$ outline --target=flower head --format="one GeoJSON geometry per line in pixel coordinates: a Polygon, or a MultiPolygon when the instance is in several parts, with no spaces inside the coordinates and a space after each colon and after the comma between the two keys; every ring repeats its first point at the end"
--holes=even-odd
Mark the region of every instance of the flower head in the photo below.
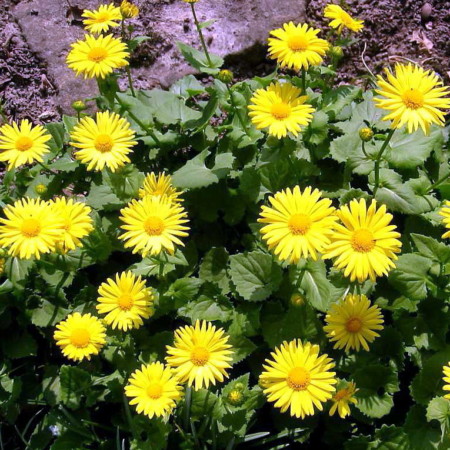
{"type": "Polygon", "coordinates": [[[182,193],[176,189],[172,184],[171,176],[160,172],[157,176],[154,172],[149,173],[144,180],[143,187],[139,191],[139,196],[143,198],[147,196],[152,197],[158,197],[167,199],[173,203],[181,201],[179,197],[182,193]]]}
{"type": "Polygon", "coordinates": [[[124,241],[125,248],[133,247],[133,253],[140,253],[145,257],[147,254],[156,255],[165,250],[172,254],[175,252],[175,245],[184,245],[180,238],[188,236],[188,227],[184,225],[188,222],[186,213],[183,207],[177,203],[175,204],[171,202],[166,198],[145,196],[142,200],[132,200],[127,207],[122,209],[120,218],[123,223],[121,227],[125,232],[119,238],[124,241]]]}
{"type": "Polygon", "coordinates": [[[182,395],[182,387],[175,376],[172,369],[159,362],[155,362],[146,365],[144,364],[131,375],[125,388],[125,395],[131,398],[130,405],[136,405],[136,409],[139,414],[144,414],[150,418],[164,416],[171,413],[175,407],[177,401],[181,399],[182,395]]]}
{"type": "Polygon", "coordinates": [[[387,275],[390,270],[396,266],[392,260],[396,260],[402,244],[398,239],[401,235],[396,231],[396,226],[390,224],[393,216],[387,212],[385,204],[377,209],[376,201],[372,200],[371,204],[367,207],[365,199],[358,200],[354,199],[347,205],[342,206],[336,213],[342,223],[338,223],[330,237],[332,242],[325,250],[323,258],[335,258],[334,264],[337,269],[344,269],[344,276],[349,277],[351,282],[357,280],[362,283],[369,277],[374,282],[377,276],[387,275]]]}
{"type": "Polygon", "coordinates": [[[308,97],[300,95],[301,90],[288,82],[282,83],[277,82],[272,84],[265,89],[258,89],[251,99],[252,104],[248,106],[250,111],[249,115],[257,129],[269,128],[268,133],[278,138],[285,137],[290,132],[296,136],[300,133],[301,126],[307,126],[312,119],[313,107],[305,102],[308,97]]]}
{"type": "Polygon", "coordinates": [[[322,404],[331,398],[334,391],[334,385],[338,382],[335,378],[335,373],[330,371],[334,366],[333,361],[326,354],[319,356],[319,346],[307,342],[303,344],[301,340],[294,340],[290,342],[285,342],[271,353],[272,360],[266,359],[264,367],[265,371],[260,375],[260,383],[264,388],[264,392],[270,402],[274,402],[276,407],[280,408],[282,412],[286,412],[289,408],[291,416],[304,418],[305,416],[314,414],[314,407],[323,411],[322,404]]]}
{"type": "Polygon", "coordinates": [[[268,39],[270,58],[277,60],[281,67],[286,67],[298,71],[303,68],[308,69],[310,65],[320,65],[329,46],[328,42],[317,37],[320,30],[312,28],[305,24],[294,25],[293,21],[284,24],[282,28],[276,29],[269,33],[273,36],[268,39]]]}
{"type": "Polygon", "coordinates": [[[359,136],[362,141],[367,142],[368,142],[373,138],[374,134],[374,133],[372,129],[368,127],[364,127],[359,130],[359,136]]]}
{"type": "Polygon", "coordinates": [[[449,231],[446,231],[442,236],[442,238],[450,238],[450,201],[445,201],[444,206],[440,209],[439,213],[443,218],[442,222],[449,231]]]}
{"type": "Polygon", "coordinates": [[[445,120],[443,110],[450,108],[449,88],[443,85],[436,74],[431,71],[427,71],[420,67],[412,64],[405,65],[396,64],[393,74],[389,69],[385,69],[386,80],[378,74],[378,88],[376,92],[383,97],[374,99],[379,108],[389,111],[382,119],[386,121],[392,120],[392,128],[400,128],[406,124],[409,134],[417,130],[420,126],[424,133],[428,135],[431,124],[444,125],[445,120]]]}
{"type": "Polygon", "coordinates": [[[357,391],[356,386],[354,382],[349,382],[346,387],[337,390],[337,391],[333,396],[331,400],[333,404],[329,412],[330,416],[334,415],[337,410],[339,415],[343,419],[350,414],[350,404],[357,404],[357,400],[354,395],[357,391]]]}
{"type": "Polygon", "coordinates": [[[72,48],[67,57],[67,63],[69,67],[75,71],[77,75],[83,74],[85,78],[103,78],[112,73],[114,69],[120,68],[129,64],[127,60],[129,53],[125,43],[109,34],[105,36],[101,35],[97,37],[90,35],[86,35],[84,40],[78,41],[72,44],[72,48]]]}
{"type": "MultiPolygon", "coordinates": [[[[444,387],[443,388],[444,391],[450,391],[450,362],[446,365],[448,366],[443,366],[443,373],[444,375],[443,380],[445,383],[444,387]]],[[[445,397],[443,398],[450,399],[450,393],[449,393],[443,396],[445,397]]]]}
{"type": "Polygon", "coordinates": [[[341,33],[344,27],[354,32],[360,32],[364,27],[364,21],[352,18],[350,15],[339,6],[334,4],[330,4],[325,7],[324,14],[325,18],[332,19],[330,23],[330,27],[335,28],[341,33]]]}
{"type": "Polygon", "coordinates": [[[59,197],[49,202],[56,216],[63,220],[63,230],[60,239],[57,244],[57,248],[63,253],[67,253],[69,251],[82,246],[81,239],[87,236],[94,229],[92,219],[89,215],[91,211],[90,207],[80,202],[76,202],[72,199],[67,199],[63,197],[59,197]]]}
{"type": "Polygon", "coordinates": [[[93,170],[100,171],[107,167],[113,172],[131,161],[128,156],[132,151],[132,147],[138,143],[134,140],[135,134],[127,120],[112,112],[106,111],[104,112],[97,112],[95,120],[90,117],[84,117],[80,121],[73,129],[71,133],[72,142],[70,144],[78,149],[75,152],[75,157],[83,163],[88,165],[87,170],[93,170]]]}
{"type": "Polygon", "coordinates": [[[98,9],[93,11],[88,10],[84,10],[82,16],[86,18],[83,22],[86,30],[94,34],[97,34],[108,31],[110,27],[115,27],[119,26],[120,21],[122,17],[120,8],[114,6],[114,4],[110,4],[108,5],[100,5],[98,9]]]}
{"type": "Polygon", "coordinates": [[[217,77],[220,81],[226,84],[232,83],[234,76],[233,72],[227,69],[223,69],[218,73],[217,77]]]}
{"type": "Polygon", "coordinates": [[[322,199],[320,190],[307,187],[302,193],[298,185],[292,190],[288,188],[268,198],[272,206],[262,206],[261,214],[258,222],[266,224],[260,231],[263,238],[278,257],[291,263],[296,263],[302,258],[311,258],[317,261],[318,255],[330,242],[330,236],[337,218],[334,213],[334,209],[331,205],[331,199],[322,199]]]}
{"type": "Polygon", "coordinates": [[[227,402],[233,406],[239,406],[243,403],[244,399],[244,394],[242,390],[234,389],[229,392],[229,393],[226,398],[227,402]]]}
{"type": "Polygon", "coordinates": [[[61,349],[64,356],[75,361],[80,361],[85,358],[90,360],[91,355],[97,355],[105,343],[105,328],[99,319],[89,314],[81,314],[77,312],[67,316],[67,318],[56,325],[56,330],[54,333],[54,338],[57,344],[61,349]]]}
{"type": "Polygon", "coordinates": [[[6,217],[0,219],[0,246],[9,247],[9,254],[13,256],[17,256],[23,259],[29,259],[34,256],[39,259],[42,253],[48,253],[54,251],[57,243],[61,238],[63,234],[64,221],[55,214],[50,204],[40,199],[23,198],[17,201],[12,205],[7,205],[3,211],[6,217]]]}
{"type": "Polygon", "coordinates": [[[98,292],[99,294],[98,303],[96,307],[99,314],[106,314],[104,319],[108,325],[111,325],[113,329],[117,328],[126,331],[133,328],[139,328],[143,323],[143,319],[148,319],[153,313],[152,307],[154,299],[152,291],[146,287],[145,281],[141,277],[137,277],[130,271],[115,275],[115,279],[110,278],[100,285],[98,292]]]}
{"type": "Polygon", "coordinates": [[[196,390],[216,384],[216,380],[223,382],[225,377],[228,377],[226,369],[231,368],[230,362],[232,353],[231,347],[228,343],[229,338],[221,328],[217,328],[209,322],[203,321],[196,321],[195,326],[187,326],[180,328],[175,331],[175,340],[173,346],[167,346],[167,354],[166,361],[169,366],[173,367],[177,376],[181,382],[186,382],[196,390]]]}
{"type": "Polygon", "coordinates": [[[369,349],[368,343],[373,342],[375,338],[379,336],[378,331],[383,329],[383,317],[380,308],[376,305],[372,305],[365,295],[355,295],[349,294],[344,299],[339,302],[332,304],[330,309],[325,318],[327,324],[324,329],[331,342],[335,342],[334,348],[340,349],[345,348],[346,353],[351,349],[359,351],[362,346],[367,352],[369,349]]]}
{"type": "Polygon", "coordinates": [[[129,19],[136,18],[139,13],[139,7],[130,2],[126,0],[123,0],[120,6],[120,10],[121,14],[124,19],[129,19]]]}
{"type": "Polygon", "coordinates": [[[26,118],[19,123],[13,121],[12,125],[6,124],[0,127],[0,161],[8,163],[8,171],[28,163],[29,164],[36,161],[43,162],[42,156],[50,151],[47,143],[51,138],[50,134],[40,125],[33,126],[26,118]]]}

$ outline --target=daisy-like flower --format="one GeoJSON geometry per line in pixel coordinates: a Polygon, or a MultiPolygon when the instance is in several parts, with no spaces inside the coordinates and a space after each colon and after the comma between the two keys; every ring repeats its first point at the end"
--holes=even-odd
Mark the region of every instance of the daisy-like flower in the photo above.
{"type": "MultiPolygon", "coordinates": [[[[443,388],[444,391],[450,391],[450,361],[447,366],[443,366],[443,373],[444,375],[443,380],[445,383],[444,387],[443,388]]],[[[443,396],[445,397],[443,398],[450,399],[450,393],[449,393],[443,396]]]]}
{"type": "Polygon", "coordinates": [[[330,4],[325,7],[324,14],[325,18],[332,19],[330,23],[329,22],[330,27],[337,29],[339,33],[342,32],[343,28],[347,28],[354,32],[360,32],[364,27],[364,21],[362,20],[352,18],[350,15],[339,6],[334,4],[330,4]]]}
{"type": "Polygon", "coordinates": [[[137,413],[146,415],[150,418],[164,416],[170,414],[175,407],[177,401],[181,399],[182,395],[182,388],[174,374],[172,369],[159,362],[154,362],[147,365],[144,364],[131,375],[125,388],[125,395],[131,398],[130,405],[136,405],[136,409],[137,413]]]}
{"type": "Polygon", "coordinates": [[[215,385],[217,380],[222,383],[228,375],[226,369],[231,368],[230,362],[232,353],[231,347],[228,343],[229,338],[221,328],[217,328],[209,322],[197,320],[194,326],[187,326],[179,328],[175,332],[175,340],[173,346],[167,346],[167,354],[166,361],[169,366],[173,367],[176,374],[181,382],[186,382],[196,390],[203,388],[208,388],[210,384],[215,385]]]}
{"type": "Polygon", "coordinates": [[[103,78],[112,73],[115,69],[123,67],[129,64],[127,60],[129,53],[126,44],[119,39],[110,34],[105,36],[101,35],[97,37],[90,35],[86,35],[84,40],[80,40],[72,44],[72,48],[67,57],[67,61],[68,67],[75,71],[77,75],[83,74],[85,78],[103,78]]]}
{"type": "Polygon", "coordinates": [[[440,209],[439,214],[443,217],[442,221],[448,231],[445,232],[442,236],[442,238],[450,238],[450,201],[445,201],[445,202],[442,208],[440,209]]]}
{"type": "Polygon", "coordinates": [[[444,127],[445,119],[443,111],[450,108],[449,87],[444,86],[435,73],[431,70],[427,71],[420,67],[412,64],[404,65],[396,63],[393,74],[389,69],[385,69],[386,80],[378,74],[378,88],[376,92],[383,97],[374,99],[379,108],[389,111],[382,119],[386,121],[392,120],[392,128],[400,128],[406,124],[409,133],[416,131],[420,126],[425,134],[429,134],[430,127],[433,123],[444,127]]]}
{"type": "Polygon", "coordinates": [[[300,340],[294,340],[289,342],[285,342],[271,353],[272,360],[266,359],[264,367],[265,371],[260,375],[260,385],[264,386],[264,391],[269,401],[275,403],[275,407],[280,408],[282,412],[286,412],[289,408],[291,416],[305,418],[305,416],[314,414],[314,407],[321,411],[323,410],[323,403],[330,399],[335,389],[334,385],[336,384],[335,373],[330,371],[334,366],[334,362],[326,354],[319,356],[319,346],[308,342],[304,343],[300,340]]]}
{"type": "Polygon", "coordinates": [[[146,287],[145,281],[141,277],[137,277],[130,271],[115,275],[115,279],[110,278],[105,282],[101,284],[98,290],[99,296],[96,308],[99,314],[106,314],[104,319],[108,325],[111,325],[113,329],[117,328],[126,331],[133,328],[139,328],[143,323],[143,319],[147,319],[153,315],[153,306],[154,297],[152,291],[146,287]]]}
{"type": "Polygon", "coordinates": [[[71,133],[72,142],[69,143],[78,149],[74,154],[76,158],[83,163],[88,165],[87,169],[92,170],[101,171],[106,167],[114,172],[119,168],[130,162],[128,154],[132,152],[132,147],[137,144],[134,131],[130,128],[130,124],[126,119],[122,118],[116,113],[107,111],[103,112],[97,112],[95,121],[92,117],[84,117],[80,121],[73,129],[71,133]]]}
{"type": "Polygon", "coordinates": [[[115,7],[113,3],[108,5],[102,5],[96,10],[91,11],[89,10],[84,10],[82,15],[85,19],[83,21],[84,26],[86,30],[94,34],[99,34],[108,31],[110,27],[115,27],[119,26],[122,16],[121,11],[119,7],[115,7]]]}
{"type": "Polygon", "coordinates": [[[120,219],[124,224],[120,226],[125,232],[119,238],[124,241],[125,248],[133,248],[133,253],[141,253],[144,258],[147,254],[156,255],[165,250],[171,254],[175,252],[175,245],[185,246],[179,238],[188,236],[189,227],[185,226],[188,221],[185,209],[177,203],[173,203],[166,198],[145,196],[142,200],[132,200],[126,207],[121,210],[121,215],[120,219]]]}
{"type": "Polygon", "coordinates": [[[0,218],[0,245],[4,247],[9,247],[9,254],[24,259],[29,259],[33,256],[40,260],[41,254],[54,251],[57,243],[61,238],[63,234],[64,221],[55,214],[50,204],[40,199],[23,198],[8,206],[3,210],[5,218],[0,218]]]}
{"type": "Polygon", "coordinates": [[[307,187],[302,193],[299,186],[295,186],[293,190],[287,189],[279,192],[269,198],[272,207],[262,206],[261,214],[258,222],[267,224],[260,231],[263,238],[278,257],[291,263],[297,263],[302,257],[306,258],[310,256],[313,260],[317,260],[318,255],[330,242],[330,236],[337,218],[334,213],[334,209],[331,205],[331,199],[322,199],[320,190],[307,187]]]}
{"type": "Polygon", "coordinates": [[[75,361],[80,361],[85,358],[90,360],[91,355],[97,355],[106,342],[105,339],[105,328],[98,318],[89,314],[82,315],[77,312],[68,315],[66,319],[57,324],[54,336],[56,343],[61,349],[64,356],[75,361]]]}
{"type": "Polygon", "coordinates": [[[387,275],[390,270],[395,267],[394,260],[398,259],[396,253],[400,252],[402,243],[398,239],[401,235],[396,231],[396,226],[391,224],[393,216],[387,212],[385,204],[378,208],[374,199],[368,208],[364,199],[359,200],[354,199],[347,205],[342,206],[336,213],[342,223],[335,224],[335,230],[331,235],[331,243],[325,250],[323,258],[335,258],[334,265],[337,269],[344,269],[344,276],[349,277],[351,282],[357,280],[361,283],[369,278],[374,282],[377,276],[387,275]]]}
{"type": "Polygon", "coordinates": [[[57,249],[63,253],[70,251],[82,246],[81,239],[87,236],[94,229],[92,219],[89,215],[92,210],[90,207],[80,202],[76,202],[72,199],[67,199],[63,197],[59,197],[49,202],[56,216],[63,220],[63,231],[60,239],[57,244],[57,249]]]}
{"type": "Polygon", "coordinates": [[[8,163],[8,171],[34,161],[44,162],[42,156],[50,151],[47,143],[51,138],[50,134],[40,125],[33,126],[26,118],[19,123],[13,122],[12,125],[6,124],[0,127],[0,161],[8,163]]]}
{"type": "Polygon", "coordinates": [[[278,138],[285,137],[290,131],[293,135],[297,136],[300,131],[302,126],[308,125],[312,119],[312,113],[315,111],[313,107],[305,102],[308,97],[300,95],[301,90],[288,82],[282,83],[277,82],[272,84],[265,89],[258,89],[251,98],[252,103],[248,107],[250,111],[249,115],[257,129],[268,128],[268,133],[278,138]]]}
{"type": "Polygon", "coordinates": [[[139,196],[142,198],[147,196],[152,197],[157,197],[166,198],[173,203],[182,201],[179,197],[182,194],[171,184],[172,182],[171,176],[160,172],[157,176],[154,172],[149,173],[144,180],[143,187],[139,191],[139,196]]]}
{"type": "Polygon", "coordinates": [[[383,317],[380,308],[376,305],[372,305],[365,295],[357,295],[349,294],[342,300],[336,303],[332,304],[330,309],[326,316],[325,320],[327,325],[323,328],[331,342],[335,342],[334,349],[344,349],[348,353],[351,348],[359,352],[361,345],[367,352],[369,349],[368,343],[372,343],[376,337],[379,337],[378,331],[383,329],[383,317]]]}
{"type": "Polygon", "coordinates": [[[329,47],[329,43],[325,40],[318,38],[319,29],[310,28],[307,24],[300,24],[296,25],[292,22],[284,24],[282,28],[276,29],[269,33],[273,36],[268,39],[270,58],[275,59],[281,67],[286,67],[298,71],[301,69],[308,69],[310,65],[320,65],[326,52],[329,47]]]}
{"type": "Polygon", "coordinates": [[[337,410],[339,416],[343,419],[350,414],[350,404],[357,404],[357,400],[354,395],[357,391],[356,386],[354,382],[349,382],[346,387],[337,390],[337,391],[333,396],[331,400],[333,403],[332,407],[331,407],[328,415],[333,416],[337,410]]]}

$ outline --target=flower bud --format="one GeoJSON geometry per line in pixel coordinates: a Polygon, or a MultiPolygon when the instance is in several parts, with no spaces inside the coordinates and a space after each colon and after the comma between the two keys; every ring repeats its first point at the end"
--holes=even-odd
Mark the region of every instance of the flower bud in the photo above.
{"type": "Polygon", "coordinates": [[[367,142],[371,140],[374,134],[371,128],[367,127],[363,128],[362,127],[359,131],[359,135],[362,141],[367,142]]]}
{"type": "Polygon", "coordinates": [[[229,71],[231,70],[224,69],[220,71],[217,77],[220,81],[226,84],[228,84],[232,82],[234,77],[233,72],[229,71]]]}
{"type": "Polygon", "coordinates": [[[47,186],[46,186],[43,184],[37,184],[34,189],[37,194],[41,195],[45,194],[48,190],[47,186]]]}
{"type": "Polygon", "coordinates": [[[121,14],[124,19],[129,19],[137,17],[139,13],[139,7],[126,0],[123,0],[120,6],[120,10],[121,14]]]}
{"type": "Polygon", "coordinates": [[[234,389],[239,391],[243,391],[245,388],[244,384],[240,382],[237,382],[236,384],[235,382],[234,389]]]}
{"type": "Polygon", "coordinates": [[[344,53],[342,47],[338,46],[331,46],[328,51],[329,55],[334,58],[339,59],[341,59],[344,55],[344,53]]]}
{"type": "Polygon", "coordinates": [[[243,395],[242,391],[238,390],[234,389],[236,390],[233,390],[228,394],[227,399],[228,403],[229,403],[234,406],[238,406],[242,404],[244,399],[244,395],[243,395]]]}
{"type": "Polygon", "coordinates": [[[292,305],[298,307],[303,306],[306,302],[305,297],[299,293],[298,292],[291,295],[290,301],[292,305]]]}
{"type": "Polygon", "coordinates": [[[74,101],[72,104],[72,108],[77,112],[81,112],[87,109],[87,107],[85,103],[81,100],[77,100],[79,101],[74,101]]]}

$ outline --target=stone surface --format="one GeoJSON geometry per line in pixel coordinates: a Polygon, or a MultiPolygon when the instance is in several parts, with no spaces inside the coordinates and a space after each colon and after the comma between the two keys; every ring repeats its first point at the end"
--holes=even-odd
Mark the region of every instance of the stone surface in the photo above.
{"type": "MultiPolygon", "coordinates": [[[[65,65],[65,59],[71,43],[82,37],[84,33],[78,12],[85,8],[94,8],[102,2],[91,0],[70,0],[71,8],[66,0],[32,0],[19,2],[11,11],[19,24],[29,46],[46,64],[48,76],[58,91],[56,100],[61,106],[63,112],[71,113],[70,105],[74,100],[95,95],[96,91],[95,81],[78,77],[65,65]]],[[[143,44],[132,61],[133,78],[139,88],[150,88],[156,86],[166,87],[192,70],[184,61],[176,46],[177,40],[200,48],[189,5],[179,0],[172,1],[162,0],[157,1],[137,0],[142,13],[133,23],[135,27],[134,35],[146,35],[152,38],[143,44]]],[[[216,22],[204,31],[211,52],[224,56],[238,53],[254,48],[256,43],[264,43],[270,30],[288,20],[301,21],[305,16],[305,0],[260,0],[256,2],[243,0],[200,0],[196,5],[197,14],[200,21],[216,19],[216,22]]],[[[124,78],[120,84],[126,86],[124,78]]]]}

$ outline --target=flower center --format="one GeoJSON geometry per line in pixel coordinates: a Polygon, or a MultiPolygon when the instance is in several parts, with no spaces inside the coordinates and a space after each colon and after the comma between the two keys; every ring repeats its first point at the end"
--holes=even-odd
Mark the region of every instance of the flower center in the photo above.
{"type": "Polygon", "coordinates": [[[308,386],[310,382],[310,374],[307,370],[302,367],[295,367],[291,369],[286,380],[289,387],[294,390],[297,391],[305,390],[308,386]]]}
{"type": "Polygon", "coordinates": [[[295,52],[298,51],[304,51],[308,48],[309,42],[307,38],[305,36],[301,35],[293,35],[288,38],[287,44],[290,49],[295,52]]]}
{"type": "Polygon", "coordinates": [[[161,235],[165,228],[164,223],[159,217],[154,216],[150,216],[145,220],[144,225],[144,229],[148,235],[153,236],[157,236],[161,235]]]}
{"type": "Polygon", "coordinates": [[[285,103],[281,102],[282,103],[273,104],[271,108],[271,113],[275,118],[279,120],[285,119],[290,116],[291,110],[290,106],[285,103]]]}
{"type": "Polygon", "coordinates": [[[22,234],[27,237],[30,238],[38,236],[41,230],[41,226],[39,221],[33,218],[28,218],[30,219],[26,219],[22,222],[21,229],[22,234]]]}
{"type": "Polygon", "coordinates": [[[72,223],[71,222],[69,219],[65,219],[64,222],[63,229],[66,231],[70,231],[72,223]]]}
{"type": "Polygon", "coordinates": [[[288,220],[288,226],[293,235],[305,235],[310,228],[312,223],[310,217],[304,214],[295,214],[288,220]]]}
{"type": "Polygon", "coordinates": [[[340,401],[347,397],[348,395],[348,391],[345,387],[344,389],[339,390],[333,397],[335,401],[340,401]]]}
{"type": "Polygon", "coordinates": [[[414,110],[422,107],[424,103],[424,98],[423,94],[419,91],[411,88],[411,89],[405,92],[402,97],[404,103],[407,108],[412,109],[414,110]]]}
{"type": "Polygon", "coordinates": [[[194,365],[199,366],[204,366],[208,361],[210,356],[209,352],[206,348],[202,347],[196,347],[192,350],[191,355],[191,361],[194,365]]]}
{"type": "Polygon", "coordinates": [[[163,390],[160,384],[152,384],[148,386],[146,392],[149,398],[155,400],[161,397],[163,390]]]}
{"type": "Polygon", "coordinates": [[[29,150],[33,145],[33,140],[26,136],[22,136],[18,138],[15,143],[16,149],[23,152],[29,150]]]}
{"type": "Polygon", "coordinates": [[[127,311],[130,310],[133,305],[133,297],[128,293],[123,293],[118,299],[118,304],[121,310],[127,311]]]}
{"type": "Polygon", "coordinates": [[[358,318],[354,317],[355,318],[351,318],[347,321],[345,326],[348,332],[352,333],[356,333],[361,329],[362,325],[362,321],[358,318]]]}
{"type": "Polygon", "coordinates": [[[358,252],[370,252],[375,246],[375,241],[372,232],[366,229],[360,229],[355,231],[354,232],[351,240],[351,244],[354,250],[358,252]]]}
{"type": "Polygon", "coordinates": [[[98,14],[95,20],[96,23],[101,23],[106,22],[110,20],[110,14],[107,12],[103,12],[98,14]]]}
{"type": "Polygon", "coordinates": [[[102,135],[99,135],[95,138],[94,145],[96,149],[97,150],[103,153],[111,151],[112,147],[113,147],[114,143],[112,139],[109,135],[104,134],[100,134],[102,135]]]}
{"type": "Polygon", "coordinates": [[[106,49],[102,47],[93,47],[89,52],[87,56],[89,60],[93,62],[98,63],[102,61],[107,57],[108,53],[106,49]]]}
{"type": "Polygon", "coordinates": [[[90,335],[88,331],[86,329],[80,328],[81,329],[76,329],[72,331],[70,338],[72,345],[78,348],[83,348],[85,347],[89,344],[90,340],[90,335]]]}

